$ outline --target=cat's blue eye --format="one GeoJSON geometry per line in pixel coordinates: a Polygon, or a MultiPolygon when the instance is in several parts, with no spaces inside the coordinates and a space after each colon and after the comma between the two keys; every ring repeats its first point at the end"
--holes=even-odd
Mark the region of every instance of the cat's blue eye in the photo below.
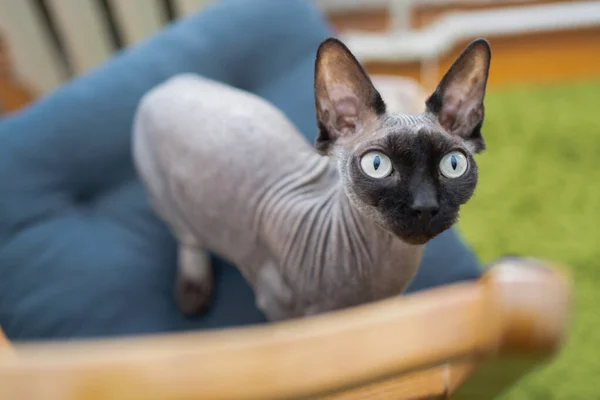
{"type": "Polygon", "coordinates": [[[445,155],[442,159],[439,165],[440,171],[444,176],[451,179],[460,177],[466,172],[468,165],[468,160],[465,155],[461,152],[457,151],[453,151],[445,155]]]}
{"type": "Polygon", "coordinates": [[[362,156],[360,163],[362,170],[370,177],[378,179],[384,178],[390,175],[392,171],[392,163],[390,159],[384,154],[380,152],[376,151],[371,151],[362,156]]]}

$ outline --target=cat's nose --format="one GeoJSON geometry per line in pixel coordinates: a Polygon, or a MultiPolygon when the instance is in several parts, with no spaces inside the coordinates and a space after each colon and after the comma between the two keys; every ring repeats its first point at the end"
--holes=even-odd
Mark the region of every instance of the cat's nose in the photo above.
{"type": "Polygon", "coordinates": [[[425,199],[420,201],[418,200],[413,202],[411,209],[414,216],[420,219],[423,223],[427,224],[432,218],[436,216],[439,211],[439,204],[433,199],[425,199]]]}

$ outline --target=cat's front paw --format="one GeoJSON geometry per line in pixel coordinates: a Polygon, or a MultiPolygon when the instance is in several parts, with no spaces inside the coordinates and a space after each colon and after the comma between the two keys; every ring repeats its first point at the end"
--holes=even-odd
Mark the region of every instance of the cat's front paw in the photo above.
{"type": "Polygon", "coordinates": [[[177,282],[176,291],[176,297],[178,305],[182,313],[187,316],[192,316],[204,313],[208,308],[211,302],[212,292],[212,286],[211,282],[188,279],[184,277],[180,277],[177,282]]]}
{"type": "Polygon", "coordinates": [[[179,307],[182,313],[187,316],[197,315],[205,312],[211,302],[213,287],[212,267],[207,253],[203,250],[197,247],[192,246],[180,245],[179,252],[179,267],[175,291],[176,299],[179,307]]]}

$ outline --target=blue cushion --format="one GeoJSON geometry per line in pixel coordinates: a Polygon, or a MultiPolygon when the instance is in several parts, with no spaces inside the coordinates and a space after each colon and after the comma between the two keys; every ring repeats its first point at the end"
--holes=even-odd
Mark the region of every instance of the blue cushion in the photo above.
{"type": "MultiPolygon", "coordinates": [[[[0,122],[0,325],[12,340],[94,337],[235,326],[263,322],[264,318],[255,306],[252,292],[236,269],[221,260],[215,259],[216,288],[213,306],[203,317],[185,318],[178,311],[172,294],[176,260],[175,242],[166,227],[152,211],[133,167],[130,151],[130,131],[134,110],[141,96],[153,86],[178,73],[190,72],[204,75],[259,94],[279,106],[312,142],[316,134],[312,87],[314,57],[317,45],[332,32],[319,13],[308,1],[298,0],[222,0],[193,16],[169,26],[141,44],[124,51],[91,72],[71,81],[30,107],[0,122]]],[[[416,290],[478,276],[479,267],[475,258],[453,230],[428,244],[422,268],[409,290],[416,290]]]]}

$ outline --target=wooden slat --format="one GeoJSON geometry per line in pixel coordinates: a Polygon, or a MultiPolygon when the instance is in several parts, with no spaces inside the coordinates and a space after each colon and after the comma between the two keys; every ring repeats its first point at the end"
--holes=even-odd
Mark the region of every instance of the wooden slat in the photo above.
{"type": "Polygon", "coordinates": [[[48,4],[57,23],[57,29],[64,38],[68,53],[76,73],[82,73],[96,66],[108,58],[112,53],[114,49],[111,48],[109,36],[102,17],[101,11],[94,0],[49,0],[48,4]]]}
{"type": "MultiPolygon", "coordinates": [[[[17,79],[13,73],[13,63],[9,53],[8,47],[3,38],[0,34],[0,119],[11,113],[23,107],[32,101],[34,97],[33,92],[17,79]]],[[[1,340],[1,331],[0,333],[0,342],[1,340]]]]}
{"type": "Polygon", "coordinates": [[[0,76],[0,118],[4,117],[11,113],[16,111],[24,107],[35,99],[29,90],[18,82],[8,78],[0,76]]]}
{"type": "MultiPolygon", "coordinates": [[[[482,360],[497,369],[496,382],[487,381],[490,392],[481,392],[487,387],[479,385],[479,398],[492,398],[489,394],[514,381],[514,370],[524,374],[528,369],[517,369],[509,356],[532,365],[555,353],[561,344],[567,329],[570,310],[570,280],[560,273],[534,264],[513,261],[497,265],[480,282],[457,284],[318,316],[257,327],[151,337],[71,343],[14,345],[14,357],[0,357],[0,398],[38,399],[41,392],[46,399],[74,400],[127,399],[268,399],[319,396],[352,390],[426,368],[432,368],[407,383],[395,386],[403,391],[395,394],[388,392],[395,385],[382,386],[392,398],[401,398],[412,390],[423,389],[423,383],[436,379],[436,366],[461,360],[482,360]]],[[[457,374],[443,375],[445,391],[449,390],[471,371],[467,362],[457,374]]]]}
{"type": "Polygon", "coordinates": [[[111,6],[115,11],[116,18],[119,24],[120,30],[123,33],[126,44],[130,45],[138,42],[161,28],[163,19],[162,10],[157,0],[109,0],[111,6]]]}
{"type": "Polygon", "coordinates": [[[323,400],[356,400],[363,399],[376,400],[399,399],[429,399],[446,398],[459,387],[478,366],[478,361],[471,359],[466,359],[447,363],[437,366],[405,374],[398,377],[376,382],[354,389],[323,397],[323,400]]]}
{"type": "Polygon", "coordinates": [[[401,376],[372,383],[353,390],[343,391],[340,393],[322,397],[322,400],[360,400],[364,399],[375,400],[398,399],[428,399],[441,396],[446,393],[446,380],[450,366],[448,363],[443,365],[409,373],[401,376]]]}
{"type": "Polygon", "coordinates": [[[56,88],[68,75],[62,66],[57,50],[44,29],[39,12],[30,1],[0,1],[0,34],[7,43],[13,63],[12,69],[13,73],[33,90],[40,93],[44,93],[56,88]]]}

